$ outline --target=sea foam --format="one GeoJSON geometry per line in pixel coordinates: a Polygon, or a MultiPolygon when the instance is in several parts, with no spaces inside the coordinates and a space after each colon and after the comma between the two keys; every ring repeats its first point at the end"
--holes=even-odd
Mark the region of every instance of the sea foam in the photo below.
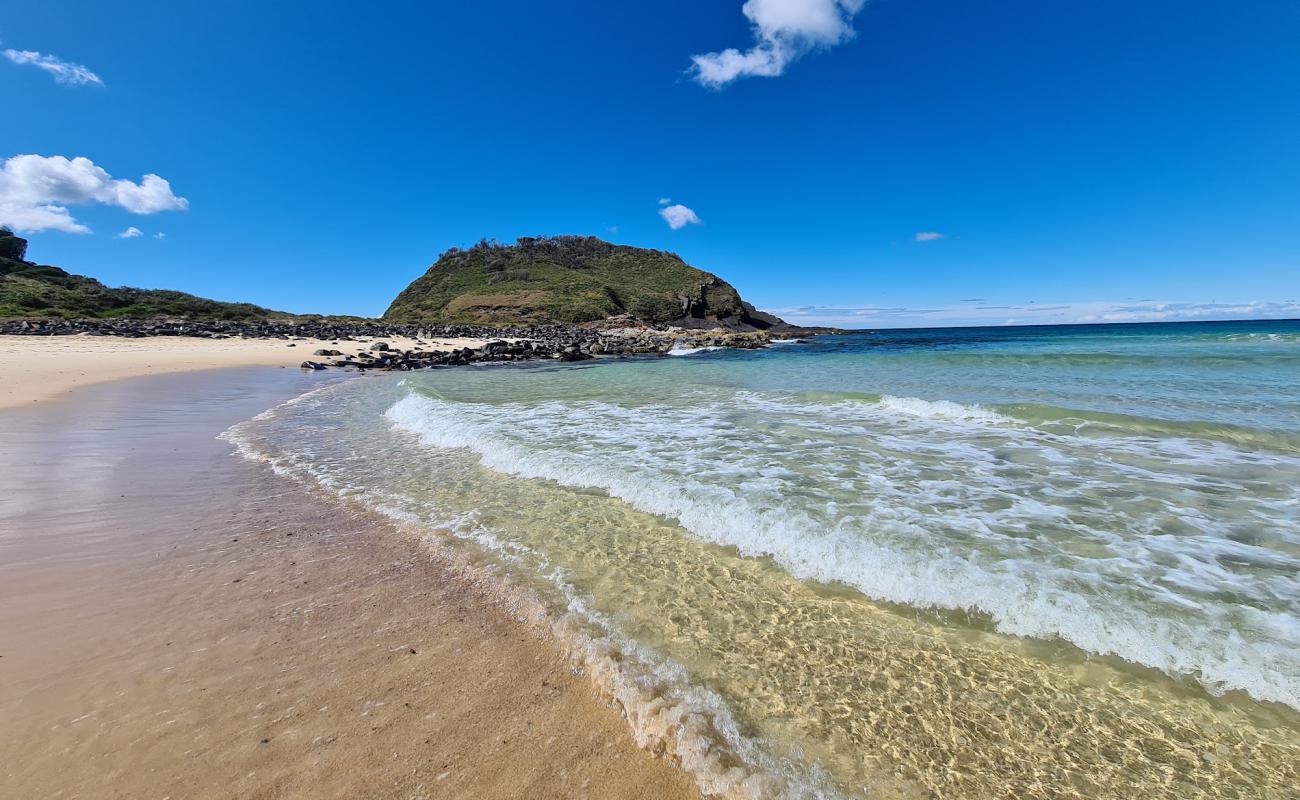
{"type": "Polygon", "coordinates": [[[307,392],[229,428],[217,437],[232,444],[243,458],[266,465],[279,475],[301,481],[421,531],[443,529],[492,553],[509,565],[531,561],[531,568],[546,577],[564,599],[560,613],[552,613],[535,596],[453,552],[441,549],[435,538],[426,541],[441,557],[454,559],[458,573],[478,581],[515,616],[540,627],[565,652],[576,672],[586,676],[601,697],[621,710],[637,745],[672,760],[692,777],[704,796],[738,800],[842,800],[844,796],[820,767],[775,755],[763,739],[745,734],[722,695],[694,681],[686,670],[625,634],[610,616],[599,611],[570,585],[562,568],[547,564],[543,555],[520,543],[502,538],[473,511],[454,512],[414,500],[411,496],[371,485],[365,478],[350,475],[347,464],[326,457],[296,436],[293,448],[272,445],[266,429],[295,419],[295,413],[315,421],[313,434],[330,425],[340,411],[334,405],[336,384],[307,392]]]}
{"type": "Polygon", "coordinates": [[[666,353],[670,356],[685,356],[697,354],[702,352],[717,351],[723,348],[715,346],[687,347],[681,346],[675,346],[666,353]]]}
{"type": "MultiPolygon", "coordinates": [[[[1295,592],[1296,559],[1277,549],[1245,544],[1234,554],[1232,527],[1177,497],[1181,492],[1216,491],[1213,477],[1174,474],[1172,459],[1153,456],[1149,442],[1088,440],[1020,428],[1012,418],[977,406],[884,395],[879,401],[805,405],[751,391],[707,407],[625,406],[599,402],[488,405],[450,402],[413,394],[396,402],[386,413],[392,424],[439,448],[469,448],[493,471],[606,491],[645,512],[675,520],[696,536],[756,556],[771,556],[789,572],[804,579],[848,584],[875,600],[986,613],[1002,633],[1065,640],[1089,652],[1114,655],[1179,676],[1192,676],[1214,691],[1243,690],[1255,697],[1300,708],[1300,623],[1285,613],[1215,599],[1225,586],[1263,606],[1295,592]],[[1173,479],[1184,485],[1166,500],[1135,499],[1134,509],[1149,505],[1151,517],[1130,531],[1129,509],[1093,507],[1091,494],[1167,484],[1173,479]],[[1259,567],[1259,572],[1232,569],[1233,559],[1259,567]]],[[[1251,513],[1295,518],[1294,495],[1256,503],[1251,513]]],[[[1196,442],[1171,446],[1211,454],[1196,442]]]]}

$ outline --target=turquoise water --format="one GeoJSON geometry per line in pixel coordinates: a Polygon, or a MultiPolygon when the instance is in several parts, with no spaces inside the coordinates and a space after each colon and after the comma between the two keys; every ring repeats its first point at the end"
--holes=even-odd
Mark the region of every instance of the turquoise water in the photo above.
{"type": "Polygon", "coordinates": [[[1291,796],[1300,755],[1300,343],[1297,321],[866,332],[750,351],[704,351],[676,357],[566,366],[480,367],[347,382],[270,412],[234,431],[246,454],[432,530],[442,528],[498,563],[508,581],[536,592],[647,741],[668,739],[705,786],[729,795],[1022,796],[1291,796]]]}

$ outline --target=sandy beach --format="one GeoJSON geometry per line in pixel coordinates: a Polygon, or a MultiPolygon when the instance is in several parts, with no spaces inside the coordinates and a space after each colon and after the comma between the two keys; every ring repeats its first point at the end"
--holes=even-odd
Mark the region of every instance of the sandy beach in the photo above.
{"type": "Polygon", "coordinates": [[[3,417],[0,452],[9,485],[0,506],[0,797],[200,797],[681,798],[699,796],[687,775],[635,746],[619,713],[605,705],[509,599],[498,597],[473,569],[376,516],[331,499],[238,457],[216,435],[231,424],[340,375],[264,368],[296,365],[317,343],[100,339],[65,337],[0,343],[0,367],[21,378],[6,382],[3,417]]]}
{"type": "MultiPolygon", "coordinates": [[[[22,406],[66,394],[82,386],[131,377],[244,366],[296,367],[312,357],[313,350],[325,348],[351,352],[381,340],[404,351],[416,348],[416,340],[398,337],[364,337],[352,341],[332,342],[310,339],[214,339],[178,336],[138,338],[77,335],[73,336],[0,336],[0,371],[8,377],[0,386],[0,408],[22,406]]],[[[484,340],[465,338],[447,338],[428,340],[418,346],[429,351],[482,346],[484,340]]]]}
{"type": "Polygon", "coordinates": [[[781,0],[554,8],[539,3],[393,3],[337,8],[125,3],[13,3],[0,18],[9,148],[0,153],[0,800],[1300,800],[1300,236],[1300,157],[1300,3],[986,4],[781,0]]]}

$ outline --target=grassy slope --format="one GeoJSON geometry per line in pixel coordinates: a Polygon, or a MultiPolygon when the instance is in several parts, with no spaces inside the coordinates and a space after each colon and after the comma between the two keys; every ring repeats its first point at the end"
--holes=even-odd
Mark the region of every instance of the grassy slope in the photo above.
{"type": "Polygon", "coordinates": [[[68,319],[169,317],[197,320],[255,320],[286,316],[251,304],[219,302],[175,291],[107,287],[95,279],[71,274],[56,267],[35,265],[0,257],[0,318],[64,318],[68,319]]]}
{"type": "MultiPolygon", "coordinates": [[[[737,290],[717,277],[687,265],[675,254],[611,244],[592,237],[558,237],[522,240],[514,247],[483,243],[468,250],[452,249],[396,298],[383,318],[387,322],[472,323],[491,325],[526,325],[551,322],[583,322],[626,313],[650,322],[668,322],[690,314],[711,319],[745,315],[737,290]]],[[[304,318],[249,304],[220,302],[175,291],[107,287],[95,279],[24,261],[26,241],[0,229],[0,319],[133,319],[162,317],[209,321],[291,320],[304,318]]]]}
{"type": "Polygon", "coordinates": [[[388,321],[500,324],[526,324],[546,322],[585,322],[628,312],[646,321],[661,322],[683,317],[684,302],[694,298],[704,302],[712,315],[725,316],[741,313],[739,296],[734,288],[710,274],[689,266],[674,254],[610,244],[591,237],[560,237],[545,239],[521,239],[516,246],[482,243],[468,250],[451,249],[395,299],[383,318],[388,321]]]}

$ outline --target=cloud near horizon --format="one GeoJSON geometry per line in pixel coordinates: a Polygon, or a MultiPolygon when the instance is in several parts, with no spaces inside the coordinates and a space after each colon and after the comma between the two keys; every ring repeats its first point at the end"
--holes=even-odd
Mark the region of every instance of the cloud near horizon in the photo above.
{"type": "Polygon", "coordinates": [[[169,182],[155,174],[145,174],[139,184],[128,180],[117,179],[85,157],[69,159],[62,156],[47,157],[28,154],[14,156],[5,161],[0,171],[0,223],[22,232],[53,230],[77,234],[89,233],[90,229],[73,218],[67,206],[97,204],[119,207],[133,214],[145,215],[166,211],[189,209],[188,200],[173,193],[169,182]]]}
{"type": "Polygon", "coordinates": [[[1300,300],[1283,301],[1255,301],[1231,303],[1211,302],[1102,301],[1060,304],[965,305],[924,308],[873,306],[808,306],[764,309],[795,324],[835,326],[853,328],[953,327],[958,326],[1198,321],[1300,318],[1300,300]]]}
{"type": "Polygon", "coordinates": [[[29,65],[45,71],[53,77],[56,83],[64,85],[90,85],[105,86],[103,80],[95,73],[83,65],[65,61],[54,56],[34,51],[23,51],[7,49],[2,52],[8,60],[17,65],[29,65]]]}
{"type": "Polygon", "coordinates": [[[659,214],[667,223],[672,230],[678,230],[692,224],[697,225],[702,224],[701,220],[693,210],[681,204],[667,205],[659,210],[659,214]]]}
{"type": "Polygon", "coordinates": [[[742,77],[775,77],[783,74],[788,65],[809,52],[835,46],[853,38],[852,18],[865,6],[866,0],[749,0],[742,6],[742,13],[751,22],[755,44],[744,52],[735,48],[692,56],[691,78],[705,87],[719,89],[742,77]]]}

